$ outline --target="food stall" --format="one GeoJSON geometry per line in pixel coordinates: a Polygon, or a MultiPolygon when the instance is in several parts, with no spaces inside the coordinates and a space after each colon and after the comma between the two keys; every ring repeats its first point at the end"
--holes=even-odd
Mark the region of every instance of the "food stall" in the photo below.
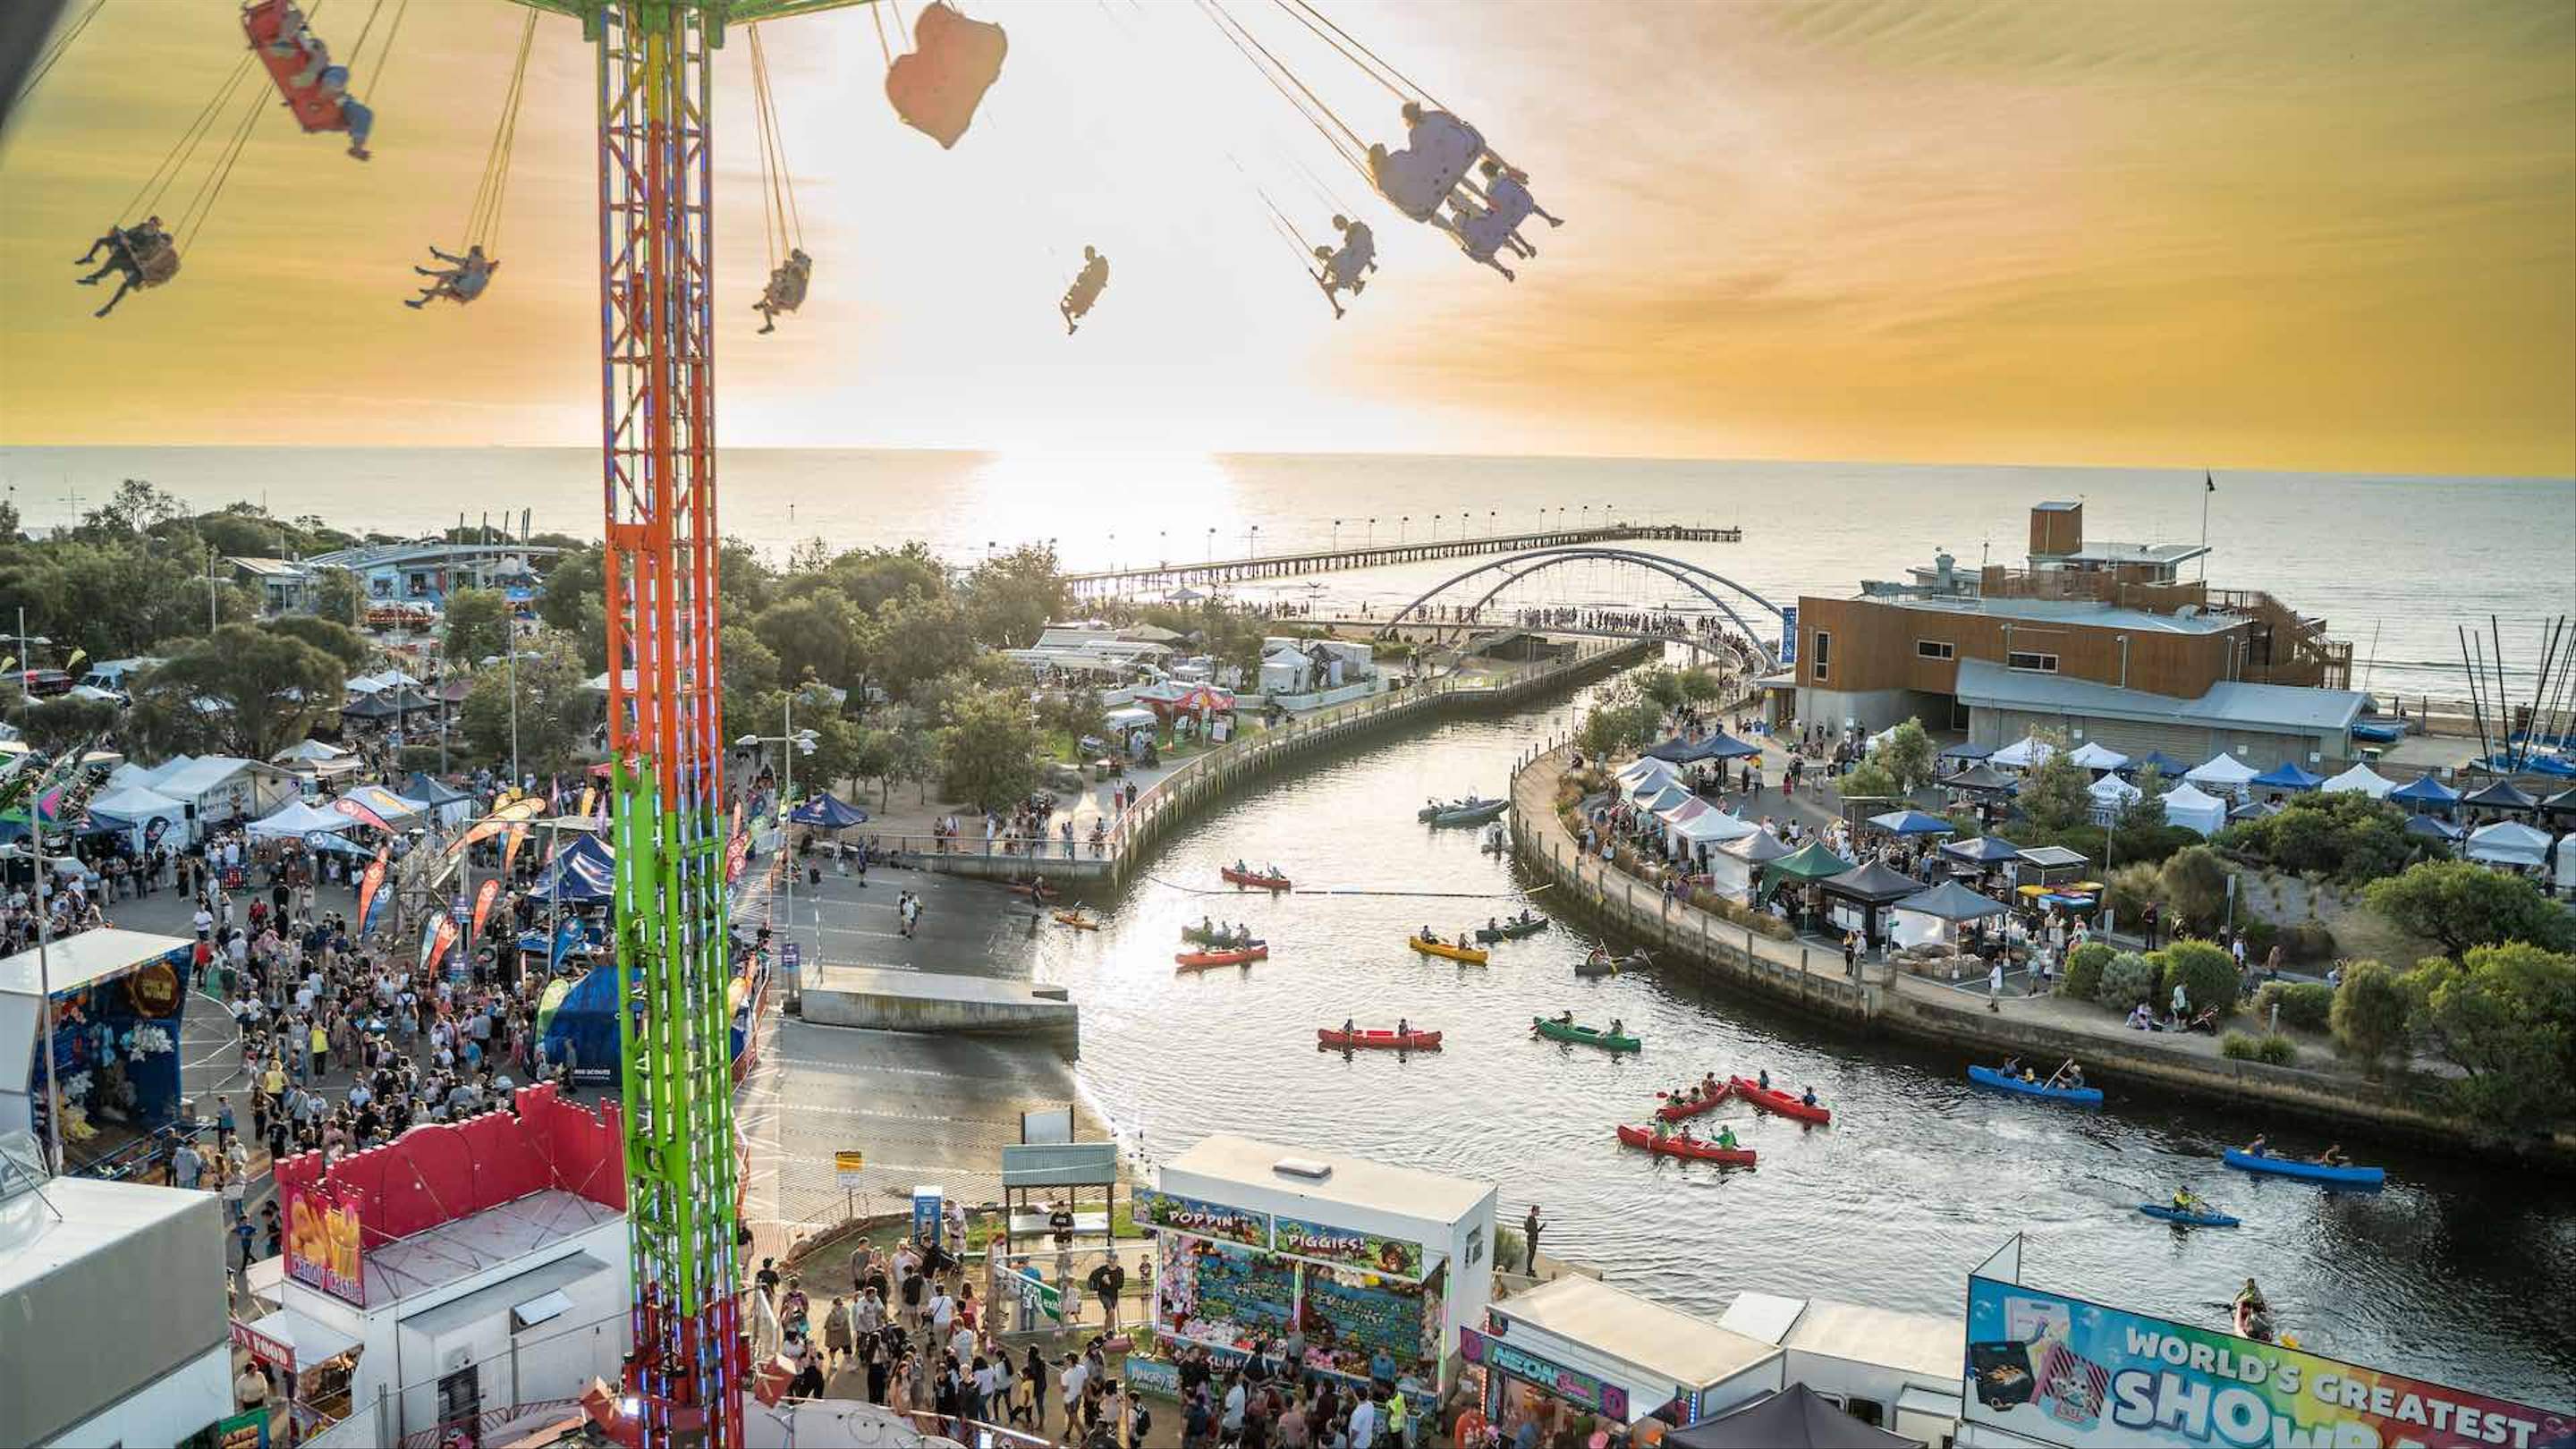
{"type": "Polygon", "coordinates": [[[1617,1437],[1656,1437],[1645,1425],[1683,1426],[1782,1389],[1784,1353],[1777,1346],[1669,1308],[1582,1275],[1566,1275],[1489,1306],[1483,1327],[1462,1334],[1463,1357],[1484,1370],[1483,1415],[1497,1427],[1525,1418],[1590,1417],[1597,1429],[1617,1437]]]}
{"type": "MultiPolygon", "coordinates": [[[[1205,1347],[1219,1362],[1240,1360],[1262,1343],[1276,1348],[1294,1327],[1304,1334],[1307,1370],[1361,1382],[1393,1378],[1445,1386],[1457,1371],[1461,1331],[1482,1322],[1490,1298],[1497,1189],[1495,1185],[1221,1135],[1205,1139],[1160,1168],[1156,1187],[1135,1192],[1134,1221],[1156,1237],[1152,1319],[1157,1357],[1166,1362],[1180,1346],[1205,1347]]],[[[1169,1377],[1149,1365],[1134,1381],[1146,1387],[1169,1377]]]]}
{"type": "Polygon", "coordinates": [[[52,940],[43,947],[0,960],[0,1129],[50,1133],[45,1108],[45,1052],[39,1049],[49,995],[54,1086],[65,1107],[61,1145],[73,1166],[105,1157],[174,1122],[180,1106],[180,1043],[191,941],[179,938],[103,927],[52,940]]]}

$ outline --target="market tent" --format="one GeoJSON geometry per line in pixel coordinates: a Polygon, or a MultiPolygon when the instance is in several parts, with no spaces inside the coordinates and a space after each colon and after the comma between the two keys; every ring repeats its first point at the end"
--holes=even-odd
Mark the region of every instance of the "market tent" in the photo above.
{"type": "Polygon", "coordinates": [[[335,834],[348,830],[359,823],[354,817],[297,800],[250,824],[246,832],[254,839],[301,839],[314,833],[335,834]]]}
{"type": "Polygon", "coordinates": [[[344,791],[341,798],[356,802],[389,822],[426,813],[429,808],[427,803],[395,794],[392,790],[377,784],[363,784],[344,791]]]}
{"type": "Polygon", "coordinates": [[[1898,836],[1942,835],[1955,833],[1955,829],[1948,820],[1922,811],[1909,809],[1889,812],[1870,817],[1868,824],[1898,836]]]}
{"type": "Polygon", "coordinates": [[[1739,901],[1749,900],[1753,892],[1757,872],[1764,864],[1790,855],[1793,850],[1768,829],[1756,827],[1746,835],[1721,843],[1709,854],[1706,864],[1711,886],[1718,893],[1739,901]]]}
{"type": "Polygon", "coordinates": [[[2186,782],[2204,788],[2233,793],[2253,780],[2259,772],[2225,752],[2221,752],[2204,763],[2185,772],[2183,777],[2186,782]]]}
{"type": "Polygon", "coordinates": [[[2409,817],[2405,828],[2406,834],[2455,844],[2465,837],[2466,831],[2462,828],[2448,823],[2430,815],[2414,815],[2409,817]]]}
{"type": "Polygon", "coordinates": [[[866,811],[850,805],[827,792],[810,798],[790,811],[787,818],[793,823],[837,830],[864,823],[871,818],[866,811]]]}
{"type": "Polygon", "coordinates": [[[1994,752],[1986,761],[1991,765],[2018,769],[2030,767],[2044,762],[2056,753],[2056,747],[2036,736],[2027,736],[2021,740],[1994,752]]]}
{"type": "Polygon", "coordinates": [[[2317,788],[2324,783],[2325,777],[2307,771],[2294,762],[2284,763],[2253,778],[2249,783],[2256,788],[2302,791],[2317,788]]]}
{"type": "Polygon", "coordinates": [[[1676,781],[1666,783],[1650,798],[1640,797],[1638,803],[1650,813],[1659,814],[1672,809],[1686,801],[1696,798],[1686,786],[1676,781]]]}
{"type": "Polygon", "coordinates": [[[2457,804],[2461,798],[2460,793],[2441,784],[2430,772],[2425,772],[2417,780],[2391,789],[2386,798],[2411,807],[2444,808],[2457,804]]]}
{"type": "Polygon", "coordinates": [[[1756,827],[1751,833],[1728,842],[1719,848],[1727,855],[1756,866],[1787,858],[1796,852],[1767,827],[1756,827]]]}
{"type": "Polygon", "coordinates": [[[574,903],[595,903],[610,900],[614,892],[614,854],[610,847],[595,836],[576,836],[559,850],[527,893],[534,900],[551,902],[558,899],[574,903]]]}
{"type": "Polygon", "coordinates": [[[1696,744],[1683,735],[1676,735],[1670,739],[1660,742],[1646,751],[1644,757],[1663,761],[1674,764],[1686,764],[1705,757],[1697,753],[1696,744]]]}
{"type": "Polygon", "coordinates": [[[1721,731],[1715,731],[1695,741],[1679,735],[1647,751],[1647,757],[1679,764],[1726,760],[1760,755],[1759,747],[1734,738],[1721,731]]]}
{"type": "Polygon", "coordinates": [[[471,792],[448,785],[423,772],[414,771],[404,785],[404,798],[416,800],[433,812],[441,823],[452,826],[462,824],[473,818],[476,811],[476,798],[471,792]]]}
{"type": "Polygon", "coordinates": [[[2105,771],[2117,770],[2129,763],[2129,757],[2105,747],[2096,742],[2089,741],[2070,753],[2069,758],[2072,763],[2087,769],[2105,771]]]}
{"type": "Polygon", "coordinates": [[[128,785],[94,797],[87,808],[90,819],[128,835],[131,844],[138,852],[166,835],[175,833],[184,841],[187,816],[185,803],[141,785],[128,785]]]}
{"type": "MultiPolygon", "coordinates": [[[[1677,843],[1687,848],[1714,847],[1760,833],[1757,827],[1721,809],[1707,807],[1670,822],[1670,833],[1677,843]]],[[[1704,806],[1706,802],[1694,801],[1704,806]]]]}
{"type": "Polygon", "coordinates": [[[2576,788],[2571,788],[2548,797],[2540,802],[2540,809],[2544,812],[2552,814],[2576,814],[2576,788]]]}
{"type": "Polygon", "coordinates": [[[1820,1397],[1804,1383],[1793,1383],[1786,1389],[1746,1403],[1723,1414],[1665,1434],[1665,1443],[1679,1449],[1909,1449],[1916,1441],[1866,1424],[1820,1397]]]}
{"type": "Polygon", "coordinates": [[[1894,909],[1900,912],[1923,915],[1952,923],[2009,913],[2009,906],[1952,881],[1946,882],[1894,903],[1894,909]]]}
{"type": "Polygon", "coordinates": [[[1880,862],[1873,861],[1823,880],[1820,885],[1829,894],[1851,900],[1874,904],[1889,904],[1925,893],[1924,882],[1899,872],[1880,862]]]}
{"type": "Polygon", "coordinates": [[[2088,791],[2092,801],[2091,813],[2096,824],[2109,824],[2123,808],[2143,797],[2144,790],[2114,774],[2107,774],[2093,782],[2088,791]]]}
{"type": "Polygon", "coordinates": [[[1788,881],[1809,882],[1822,881],[1841,875],[1853,869],[1852,863],[1837,856],[1819,841],[1810,841],[1807,845],[1790,854],[1775,859],[1762,866],[1762,880],[1767,885],[1788,881]]]}
{"type": "Polygon", "coordinates": [[[1979,761],[1988,758],[1993,752],[1990,748],[1968,742],[1963,742],[1948,747],[1939,752],[1937,758],[1967,761],[1979,761]]]}
{"type": "Polygon", "coordinates": [[[112,791],[133,788],[149,789],[155,772],[130,761],[113,768],[104,785],[104,789],[112,791]]]}
{"type": "Polygon", "coordinates": [[[2395,783],[2371,770],[2367,764],[2356,764],[2349,769],[2324,781],[2319,788],[2322,793],[2363,793],[2374,799],[2385,799],[2396,787],[2395,783]]]}
{"type": "Polygon", "coordinates": [[[2231,823],[2263,819],[2282,812],[2287,806],[2276,800],[2250,800],[2230,808],[2228,818],[2231,823]]]}
{"type": "Polygon", "coordinates": [[[166,771],[154,780],[153,789],[194,807],[200,825],[263,815],[298,796],[299,788],[288,772],[264,763],[233,757],[210,756],[190,761],[182,768],[166,771]]]}
{"type": "Polygon", "coordinates": [[[2191,829],[2205,837],[2216,833],[2224,824],[2227,806],[2224,801],[2203,791],[2187,781],[2161,796],[2169,824],[2191,829]]]}
{"type": "Polygon", "coordinates": [[[1613,777],[1623,788],[1633,789],[1650,780],[1671,781],[1680,777],[1679,769],[1667,761],[1650,756],[1642,757],[1617,771],[1613,777]]]}
{"type": "Polygon", "coordinates": [[[2019,859],[2020,848],[2008,841],[1989,836],[1962,841],[1947,842],[1938,847],[1941,853],[1954,859],[1983,866],[1990,866],[2019,859]]]}
{"type": "Polygon", "coordinates": [[[2536,868],[2546,864],[2552,839],[2549,833],[2519,822],[2501,821],[2477,829],[2468,835],[2464,854],[2469,860],[2495,865],[2536,868]]]}
{"type": "Polygon", "coordinates": [[[277,752],[270,757],[272,763],[284,765],[319,765],[350,757],[350,751],[325,742],[308,738],[277,752]]]}
{"type": "Polygon", "coordinates": [[[2529,811],[2537,809],[2537,801],[2530,795],[2512,784],[2509,780],[2497,779],[2482,789],[2462,797],[2461,803],[2483,808],[2504,810],[2529,811]]]}
{"type": "Polygon", "coordinates": [[[1937,782],[1944,788],[1982,794],[2001,794],[2013,792],[2017,787],[2013,781],[1988,764],[1980,763],[1937,782]]]}
{"type": "Polygon", "coordinates": [[[2150,751],[2146,756],[2132,759],[2122,770],[2133,777],[2150,769],[2155,770],[2162,777],[2169,780],[2183,776],[2189,767],[2182,761],[2171,758],[2160,751],[2150,751]]]}

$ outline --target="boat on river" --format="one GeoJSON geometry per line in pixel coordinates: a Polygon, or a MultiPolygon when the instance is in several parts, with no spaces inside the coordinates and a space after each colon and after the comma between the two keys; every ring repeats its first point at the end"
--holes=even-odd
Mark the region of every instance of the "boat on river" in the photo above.
{"type": "Polygon", "coordinates": [[[1417,953],[1456,960],[1466,964],[1485,965],[1489,959],[1489,953],[1481,949],[1426,939],[1417,934],[1409,937],[1407,943],[1417,953]]]}
{"type": "Polygon", "coordinates": [[[2180,1225],[2210,1227],[2236,1227],[2241,1225],[2239,1218],[2213,1210],[2196,1211],[2176,1208],[2166,1203],[2139,1203],[2138,1210],[2143,1214],[2180,1225]]]}
{"type": "Polygon", "coordinates": [[[1669,1096],[1655,1109],[1654,1116],[1664,1121],[1680,1121],[1706,1113],[1721,1104],[1730,1094],[1729,1086],[1721,1085],[1714,1092],[1696,1096],[1669,1096]]]}
{"type": "Polygon", "coordinates": [[[1481,825],[1496,819],[1510,807],[1508,799],[1471,797],[1465,800],[1437,806],[1428,806],[1419,811],[1417,818],[1437,828],[1459,827],[1481,825]]]}
{"type": "Polygon", "coordinates": [[[1614,976],[1624,971],[1642,969],[1653,964],[1647,953],[1641,951],[1614,958],[1597,955],[1588,955],[1576,964],[1574,970],[1577,978],[1590,978],[1614,976]]]}
{"type": "Polygon", "coordinates": [[[1567,1043],[1600,1047],[1615,1052],[1632,1052],[1641,1050],[1642,1040],[1634,1035],[1614,1034],[1610,1030],[1545,1018],[1533,1018],[1533,1030],[1538,1035],[1567,1043]]]}
{"type": "Polygon", "coordinates": [[[1016,882],[1008,885],[1007,889],[1013,894],[1030,898],[1041,903],[1051,902],[1059,898],[1061,892],[1057,887],[1039,882],[1016,882]]]}
{"type": "Polygon", "coordinates": [[[2079,1106],[2099,1107],[2104,1102],[2104,1094],[2097,1088],[2050,1086],[2037,1082],[2025,1082],[1996,1069],[1972,1064],[1966,1071],[1971,1082],[1991,1089],[2079,1106]]]}
{"type": "Polygon", "coordinates": [[[1292,887],[1290,879],[1283,875],[1268,875],[1253,871],[1239,870],[1233,867],[1221,867],[1220,874],[1223,879],[1240,887],[1252,887],[1284,892],[1292,887]]]}
{"type": "Polygon", "coordinates": [[[1077,911],[1060,911],[1053,914],[1055,920],[1077,930],[1096,931],[1100,929],[1102,924],[1101,919],[1088,917],[1077,911]]]}
{"type": "Polygon", "coordinates": [[[1337,1050],[1372,1049],[1406,1051],[1441,1049],[1442,1032],[1413,1030],[1401,1033],[1387,1029],[1363,1029],[1349,1032],[1326,1028],[1317,1031],[1319,1048],[1337,1050]]]}
{"type": "Polygon", "coordinates": [[[1524,919],[1502,921],[1499,925],[1477,928],[1474,933],[1476,940],[1489,943],[1502,940],[1523,938],[1547,930],[1551,922],[1546,916],[1532,916],[1524,919]]]}
{"type": "Polygon", "coordinates": [[[1617,1138],[1626,1145],[1644,1148],[1658,1155],[1671,1156],[1732,1166],[1751,1166],[1756,1164],[1756,1151],[1748,1148],[1727,1148],[1703,1139],[1668,1136],[1657,1138],[1648,1128],[1620,1124],[1616,1129],[1617,1138]]]}
{"type": "Polygon", "coordinates": [[[2227,1149],[2223,1159],[2226,1166],[2250,1173],[2281,1176],[2338,1186],[2376,1188],[2384,1185],[2385,1169],[2377,1166],[2333,1165],[2298,1159],[2248,1153],[2239,1149],[2227,1149]]]}
{"type": "Polygon", "coordinates": [[[1830,1124],[1832,1116],[1830,1108],[1806,1103],[1801,1095],[1763,1086],[1756,1080],[1730,1076],[1728,1086],[1733,1094],[1744,1099],[1761,1110],[1806,1122],[1821,1125],[1830,1124]]]}
{"type": "Polygon", "coordinates": [[[1197,971],[1247,964],[1267,959],[1269,954],[1266,943],[1256,942],[1247,947],[1175,954],[1175,962],[1182,970],[1197,971]]]}

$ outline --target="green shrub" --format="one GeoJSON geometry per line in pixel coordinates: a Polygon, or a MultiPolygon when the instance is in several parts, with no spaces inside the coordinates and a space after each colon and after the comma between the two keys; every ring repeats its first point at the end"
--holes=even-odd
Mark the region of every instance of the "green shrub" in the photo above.
{"type": "Polygon", "coordinates": [[[2088,942],[2069,951],[2063,982],[2059,989],[2066,994],[2079,999],[2094,999],[2098,994],[2104,969],[2117,954],[2113,947],[2099,942],[2088,942]]]}
{"type": "Polygon", "coordinates": [[[2336,995],[2334,988],[2315,982],[2272,982],[2262,987],[2254,1001],[2256,1016],[2267,1022],[2271,1021],[2274,1008],[2278,1007],[2278,1019],[2281,1023],[2304,1030],[2322,1032],[2330,1029],[2336,995]]]}
{"type": "Polygon", "coordinates": [[[2221,1039],[2220,1052],[2223,1057],[2235,1060],[2254,1060],[2258,1058],[2259,1045],[2256,1038],[2242,1032],[2228,1031],[2221,1039]]]}
{"type": "Polygon", "coordinates": [[[2312,919],[2287,927],[2282,935],[2285,958],[2293,962],[2309,963],[2334,960],[2337,953],[2337,943],[2332,931],[2320,921],[2312,919]]]}
{"type": "Polygon", "coordinates": [[[2386,1058],[2408,1040],[2413,1000],[2399,973],[2378,961],[2365,960],[2346,965],[2340,988],[2335,991],[2330,1014],[2331,1027],[2339,1046],[2375,1074],[2386,1058]]]}
{"type": "Polygon", "coordinates": [[[2248,915],[2240,909],[2237,928],[2244,939],[2249,963],[2260,963],[2267,959],[2271,949],[2280,939],[2279,928],[2270,921],[2248,915]]]}
{"type": "Polygon", "coordinates": [[[2236,1060],[2252,1060],[2274,1065],[2292,1065],[2297,1058],[2297,1047],[2289,1038],[2279,1035],[2252,1036],[2244,1033],[2231,1031],[2225,1034],[2220,1043],[2221,1056],[2236,1060]]]}
{"type": "Polygon", "coordinates": [[[2225,915],[2227,868],[2215,851],[2203,845],[2182,849],[2161,867],[2162,898],[2171,903],[2175,924],[2203,930],[2215,929],[2225,915]]]}
{"type": "Polygon", "coordinates": [[[2118,922],[2133,926],[2141,920],[2145,908],[2149,903],[2163,900],[2162,875],[2158,866],[2143,863],[2133,864],[2123,863],[2106,876],[2105,904],[2114,914],[2118,922]]]}
{"type": "Polygon", "coordinates": [[[2208,942],[2188,939],[2176,942],[2156,954],[2162,973],[2158,983],[2159,1004],[2169,1000],[2177,985],[2181,986],[2194,1013],[2217,1006],[2223,1016],[2234,1009],[2240,976],[2231,954],[2208,942]]]}
{"type": "Polygon", "coordinates": [[[2132,952],[2120,952],[2102,966],[2100,980],[2094,999],[2113,1010],[2125,1012],[2135,1005],[2152,1000],[2162,975],[2161,966],[2147,956],[2132,952]]]}

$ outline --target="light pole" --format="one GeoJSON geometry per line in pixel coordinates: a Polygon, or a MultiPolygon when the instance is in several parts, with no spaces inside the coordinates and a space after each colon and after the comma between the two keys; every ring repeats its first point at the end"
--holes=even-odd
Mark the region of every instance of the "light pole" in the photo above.
{"type": "Polygon", "coordinates": [[[1248,528],[1247,534],[1246,557],[1257,557],[1257,538],[1259,527],[1256,523],[1248,528]]]}
{"type": "Polygon", "coordinates": [[[1373,515],[1366,519],[1366,531],[1364,535],[1364,546],[1373,547],[1374,526],[1376,519],[1373,515]]]}
{"type": "Polygon", "coordinates": [[[1490,537],[1499,534],[1498,510],[1489,509],[1488,516],[1488,533],[1490,537]]]}
{"type": "MultiPolygon", "coordinates": [[[[48,1168],[57,1174],[62,1170],[61,1135],[61,1102],[58,1095],[49,973],[51,869],[44,852],[44,784],[40,778],[28,806],[35,884],[34,897],[37,920],[40,1015],[38,1042],[44,1065],[48,1168]]],[[[33,643],[52,643],[48,637],[27,635],[24,606],[17,608],[18,655],[15,665],[20,698],[20,734],[24,735],[31,692],[27,684],[31,665],[30,648],[33,643]]]]}
{"type": "Polygon", "coordinates": [[[1337,518],[1332,520],[1332,526],[1330,550],[1338,552],[1338,529],[1341,524],[1341,520],[1337,518]]]}
{"type": "Polygon", "coordinates": [[[1437,543],[1439,527],[1443,515],[1437,512],[1433,515],[1432,540],[1437,543]]]}
{"type": "Polygon", "coordinates": [[[1399,547],[1404,543],[1407,530],[1409,526],[1409,515],[1401,515],[1399,519],[1399,547]]]}
{"type": "Polygon", "coordinates": [[[783,765],[781,791],[779,851],[788,857],[784,874],[784,899],[787,924],[792,929],[795,924],[793,901],[795,866],[789,847],[789,814],[793,806],[792,783],[793,759],[798,752],[812,754],[818,737],[813,730],[797,731],[792,728],[792,709],[794,696],[791,692],[782,700],[782,734],[778,736],[743,735],[734,742],[738,748],[755,748],[764,743],[781,743],[783,765]]]}

